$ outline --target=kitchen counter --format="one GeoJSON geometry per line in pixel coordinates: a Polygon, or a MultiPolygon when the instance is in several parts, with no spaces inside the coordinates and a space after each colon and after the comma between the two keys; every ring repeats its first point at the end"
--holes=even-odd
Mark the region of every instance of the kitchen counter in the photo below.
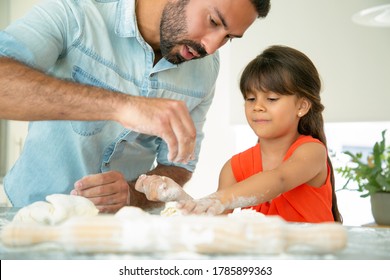
{"type": "MultiPolygon", "coordinates": [[[[180,259],[184,260],[195,259],[199,260],[216,259],[251,259],[286,260],[290,259],[297,260],[301,259],[306,260],[337,260],[341,259],[348,260],[390,260],[390,227],[346,227],[348,236],[348,242],[346,248],[340,251],[334,253],[318,254],[308,252],[273,254],[225,254],[221,255],[211,254],[201,254],[189,252],[171,253],[160,253],[146,254],[136,253],[132,254],[126,253],[112,254],[95,254],[77,253],[66,251],[57,244],[43,244],[21,248],[9,248],[0,244],[0,260],[31,259],[36,259],[40,260],[53,259],[59,260],[104,259],[135,259],[139,260],[158,259],[180,259]]],[[[19,208],[0,208],[0,226],[4,225],[12,219],[19,208]]]]}

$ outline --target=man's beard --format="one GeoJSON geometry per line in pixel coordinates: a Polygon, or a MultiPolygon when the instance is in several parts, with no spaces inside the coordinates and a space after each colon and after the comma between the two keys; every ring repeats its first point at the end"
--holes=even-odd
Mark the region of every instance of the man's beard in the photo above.
{"type": "Polygon", "coordinates": [[[188,4],[189,0],[182,0],[175,3],[168,2],[164,8],[160,25],[160,48],[162,56],[166,58],[165,59],[174,64],[179,64],[187,60],[177,51],[172,50],[177,46],[182,46],[187,45],[199,54],[199,57],[194,58],[194,59],[203,57],[207,55],[207,53],[203,47],[199,44],[195,42],[190,40],[184,39],[187,34],[186,15],[186,8],[188,4]]]}

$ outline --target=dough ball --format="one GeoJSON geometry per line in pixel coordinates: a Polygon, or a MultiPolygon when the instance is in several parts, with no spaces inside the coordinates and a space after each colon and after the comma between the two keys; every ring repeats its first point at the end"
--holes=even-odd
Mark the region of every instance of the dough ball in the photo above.
{"type": "Polygon", "coordinates": [[[126,219],[130,219],[137,218],[150,215],[149,213],[144,211],[140,208],[132,206],[123,206],[115,215],[115,217],[126,219]]]}
{"type": "Polygon", "coordinates": [[[53,215],[54,209],[53,205],[47,202],[42,201],[38,201],[20,209],[16,214],[13,219],[13,221],[22,222],[33,222],[41,224],[51,224],[51,216],[53,215]]]}
{"type": "Polygon", "coordinates": [[[35,202],[27,206],[20,209],[16,214],[13,221],[29,222],[33,222],[46,225],[56,225],[72,217],[89,216],[93,216],[97,215],[99,211],[93,203],[88,199],[81,196],[68,195],[64,194],[53,194],[46,197],[47,202],[41,201],[35,202]]]}
{"type": "Polygon", "coordinates": [[[93,202],[86,198],[81,196],[61,194],[54,194],[46,197],[46,200],[52,204],[54,208],[52,224],[56,224],[73,217],[80,217],[93,216],[97,215],[99,211],[93,203],[93,202]]]}

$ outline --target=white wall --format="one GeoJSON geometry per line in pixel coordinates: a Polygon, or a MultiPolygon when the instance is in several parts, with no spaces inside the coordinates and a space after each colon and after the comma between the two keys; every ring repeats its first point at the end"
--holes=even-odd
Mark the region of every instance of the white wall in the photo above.
{"type": "Polygon", "coordinates": [[[8,24],[9,20],[9,12],[8,1],[2,0],[0,0],[0,28],[2,28],[6,26],[8,24]]]}

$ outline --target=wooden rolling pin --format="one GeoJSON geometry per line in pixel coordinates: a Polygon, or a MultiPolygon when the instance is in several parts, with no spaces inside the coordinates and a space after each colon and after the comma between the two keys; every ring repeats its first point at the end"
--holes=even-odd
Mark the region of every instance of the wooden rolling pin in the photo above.
{"type": "Polygon", "coordinates": [[[95,217],[81,218],[73,218],[58,226],[45,226],[32,223],[13,222],[5,226],[1,232],[1,242],[8,247],[19,247],[50,242],[58,243],[66,250],[73,252],[104,253],[112,253],[131,252],[135,253],[191,251],[201,253],[208,253],[275,254],[292,251],[298,252],[307,251],[318,253],[330,253],[343,249],[347,242],[347,234],[344,226],[334,223],[310,224],[301,224],[287,223],[278,217],[254,218],[249,219],[240,217],[233,218],[224,216],[211,217],[201,216],[163,217],[152,215],[140,218],[124,219],[118,218],[112,215],[100,215],[95,217]]]}

